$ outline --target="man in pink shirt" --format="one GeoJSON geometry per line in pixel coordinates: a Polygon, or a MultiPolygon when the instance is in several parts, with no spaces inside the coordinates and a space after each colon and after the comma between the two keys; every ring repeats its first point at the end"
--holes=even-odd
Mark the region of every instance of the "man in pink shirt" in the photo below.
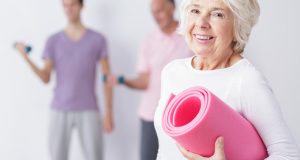
{"type": "Polygon", "coordinates": [[[156,158],[158,147],[158,142],[153,123],[154,119],[154,115],[160,96],[160,77],[161,71],[166,64],[175,59],[188,57],[192,55],[185,42],[183,37],[175,32],[178,26],[178,22],[174,19],[173,15],[175,10],[175,4],[174,0],[152,0],[151,7],[151,11],[156,22],[158,24],[159,30],[146,37],[141,46],[138,57],[138,76],[133,79],[128,79],[123,76],[120,76],[116,78],[112,78],[120,84],[123,84],[129,88],[133,89],[144,90],[144,91],[138,112],[139,117],[141,120],[141,147],[140,160],[155,160],[156,158]]]}

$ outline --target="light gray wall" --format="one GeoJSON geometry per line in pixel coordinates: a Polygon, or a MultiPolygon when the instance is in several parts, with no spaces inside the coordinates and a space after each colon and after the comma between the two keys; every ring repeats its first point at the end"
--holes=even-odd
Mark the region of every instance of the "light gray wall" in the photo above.
{"type": "MultiPolygon", "coordinates": [[[[15,160],[25,159],[30,160],[48,160],[48,140],[49,106],[52,96],[54,82],[47,86],[41,83],[37,77],[32,74],[28,67],[12,47],[12,43],[16,40],[22,40],[33,45],[34,49],[31,56],[35,62],[42,66],[41,56],[46,38],[51,34],[61,29],[66,24],[60,0],[51,1],[29,0],[10,0],[1,2],[0,9],[0,18],[1,22],[0,33],[0,72],[1,76],[0,85],[0,159],[15,160]]],[[[281,105],[284,116],[293,134],[298,145],[300,145],[300,127],[298,126],[300,109],[298,101],[300,86],[300,80],[299,73],[300,63],[297,63],[300,58],[299,48],[300,24],[298,16],[300,2],[292,0],[271,0],[267,1],[260,1],[262,13],[258,24],[254,29],[245,54],[264,74],[269,81],[281,105]]],[[[92,28],[103,33],[108,39],[113,71],[118,74],[123,74],[134,77],[137,50],[141,40],[147,33],[156,29],[149,11],[149,1],[131,0],[113,1],[99,0],[87,0],[83,15],[84,22],[92,28]]],[[[117,87],[115,91],[114,107],[116,128],[113,134],[105,136],[105,156],[107,160],[138,160],[139,126],[139,122],[136,116],[136,110],[139,100],[140,92],[129,90],[123,87],[117,87]]],[[[72,160],[83,160],[76,131],[72,142],[70,155],[72,160]]],[[[97,88],[101,94],[101,84],[97,88]]],[[[99,95],[100,101],[103,96],[99,95]]]]}
{"type": "Polygon", "coordinates": [[[300,14],[298,7],[300,3],[299,1],[287,0],[280,0],[264,1],[260,0],[261,10],[261,16],[257,25],[254,29],[247,47],[245,55],[261,70],[268,80],[280,104],[285,119],[299,147],[300,144],[300,129],[299,125],[300,119],[299,115],[300,113],[300,109],[298,101],[300,88],[300,65],[299,61],[300,57],[299,45],[300,27],[300,19],[296,17],[300,14]]]}

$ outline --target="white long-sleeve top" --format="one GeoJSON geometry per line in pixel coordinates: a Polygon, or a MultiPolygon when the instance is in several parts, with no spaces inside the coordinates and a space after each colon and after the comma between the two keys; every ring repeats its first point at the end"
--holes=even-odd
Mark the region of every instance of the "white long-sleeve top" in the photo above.
{"type": "Polygon", "coordinates": [[[157,160],[185,160],[175,144],[177,143],[163,131],[161,123],[162,118],[162,114],[171,93],[176,95],[186,89],[195,86],[201,86],[206,88],[251,122],[257,130],[266,146],[269,156],[266,160],[300,160],[299,150],[284,120],[278,103],[267,81],[262,75],[248,60],[244,59],[240,60],[232,66],[224,69],[208,70],[197,70],[192,67],[192,58],[188,58],[184,59],[176,60],[170,63],[163,69],[161,77],[161,97],[155,115],[154,122],[159,141],[159,148],[157,160]]]}

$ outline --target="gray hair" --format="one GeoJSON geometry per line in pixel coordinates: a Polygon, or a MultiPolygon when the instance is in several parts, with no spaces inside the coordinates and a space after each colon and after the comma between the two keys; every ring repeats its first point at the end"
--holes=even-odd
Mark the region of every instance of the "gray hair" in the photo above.
{"type": "MultiPolygon", "coordinates": [[[[238,53],[242,53],[248,41],[251,31],[253,27],[257,22],[258,18],[260,14],[260,8],[258,3],[257,0],[223,0],[223,1],[231,11],[233,13],[234,17],[234,43],[233,50],[238,53]]],[[[186,23],[187,8],[189,4],[191,4],[193,0],[183,0],[181,1],[180,10],[180,20],[179,33],[184,34],[185,27],[186,23]]]]}

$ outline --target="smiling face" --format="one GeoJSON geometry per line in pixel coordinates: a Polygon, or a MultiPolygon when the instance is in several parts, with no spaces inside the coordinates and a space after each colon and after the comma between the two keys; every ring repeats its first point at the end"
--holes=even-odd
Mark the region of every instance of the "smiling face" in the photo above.
{"type": "Polygon", "coordinates": [[[189,46],[194,52],[197,55],[204,57],[222,57],[233,52],[233,47],[234,33],[233,29],[234,23],[234,19],[233,15],[228,7],[224,3],[222,0],[193,0],[188,6],[186,10],[186,19],[184,35],[189,46]]]}

